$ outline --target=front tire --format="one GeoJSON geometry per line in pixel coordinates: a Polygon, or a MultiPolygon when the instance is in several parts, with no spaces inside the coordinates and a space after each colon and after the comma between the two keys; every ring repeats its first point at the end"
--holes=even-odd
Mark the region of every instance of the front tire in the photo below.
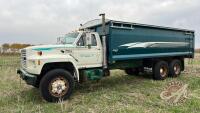
{"type": "Polygon", "coordinates": [[[164,80],[168,75],[169,70],[168,65],[168,63],[164,61],[159,61],[157,62],[156,62],[153,68],[153,73],[154,75],[153,76],[155,80],[164,80]]]}
{"type": "Polygon", "coordinates": [[[58,102],[60,100],[64,100],[68,99],[71,95],[74,88],[74,79],[71,74],[71,73],[63,69],[55,69],[53,70],[48,72],[42,79],[40,83],[40,91],[41,95],[46,101],[51,102],[58,102]]]}

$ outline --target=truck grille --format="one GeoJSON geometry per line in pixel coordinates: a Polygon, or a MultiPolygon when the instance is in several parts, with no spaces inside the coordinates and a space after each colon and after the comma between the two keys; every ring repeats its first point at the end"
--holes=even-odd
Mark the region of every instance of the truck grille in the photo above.
{"type": "Polygon", "coordinates": [[[22,68],[26,69],[27,68],[26,63],[26,51],[27,50],[23,49],[21,51],[21,64],[22,68]]]}

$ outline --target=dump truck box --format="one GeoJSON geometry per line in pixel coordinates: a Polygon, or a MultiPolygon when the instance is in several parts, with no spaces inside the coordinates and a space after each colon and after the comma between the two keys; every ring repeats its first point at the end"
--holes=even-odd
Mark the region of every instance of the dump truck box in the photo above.
{"type": "MultiPolygon", "coordinates": [[[[169,57],[182,56],[186,58],[190,58],[194,57],[194,31],[192,30],[174,28],[158,26],[142,24],[126,22],[110,20],[106,20],[106,36],[107,50],[108,62],[111,63],[117,61],[123,60],[138,59],[152,58],[163,57],[169,57]]],[[[102,35],[102,29],[101,20],[97,19],[96,20],[90,21],[83,25],[82,28],[86,28],[99,33],[101,37],[102,35]]]]}

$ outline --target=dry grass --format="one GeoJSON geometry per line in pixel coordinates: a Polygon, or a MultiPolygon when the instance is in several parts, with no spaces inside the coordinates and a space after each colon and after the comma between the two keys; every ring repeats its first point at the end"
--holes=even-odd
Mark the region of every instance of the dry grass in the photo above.
{"type": "Polygon", "coordinates": [[[42,113],[46,112],[51,113],[72,113],[81,112],[96,113],[101,112],[112,113],[119,112],[154,113],[182,112],[188,113],[193,112],[200,113],[200,98],[196,98],[200,96],[200,79],[200,54],[197,54],[195,58],[192,62],[186,61],[186,68],[184,72],[180,77],[176,78],[168,78],[163,81],[153,81],[150,74],[144,74],[140,76],[127,76],[124,72],[119,70],[115,70],[111,72],[111,76],[104,78],[98,82],[93,81],[80,85],[76,86],[75,90],[72,96],[69,100],[65,101],[60,100],[60,103],[49,103],[44,101],[40,96],[38,89],[32,87],[25,84],[23,80],[22,82],[15,71],[17,67],[12,67],[8,66],[6,67],[0,68],[0,112],[3,113],[42,113]],[[170,106],[164,101],[160,98],[160,94],[164,88],[170,81],[180,81],[184,83],[189,84],[190,95],[196,95],[189,97],[186,102],[177,106],[170,106]]]}

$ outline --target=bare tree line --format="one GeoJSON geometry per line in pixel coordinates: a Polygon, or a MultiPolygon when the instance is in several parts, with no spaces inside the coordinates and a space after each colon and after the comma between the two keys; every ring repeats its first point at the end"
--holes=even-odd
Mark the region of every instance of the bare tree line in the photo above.
{"type": "Polygon", "coordinates": [[[195,52],[200,53],[200,49],[196,49],[195,52]]]}
{"type": "Polygon", "coordinates": [[[8,44],[10,43],[5,43],[1,45],[0,48],[0,53],[19,53],[20,51],[20,49],[30,46],[33,46],[30,44],[24,44],[16,43],[8,44]]]}

